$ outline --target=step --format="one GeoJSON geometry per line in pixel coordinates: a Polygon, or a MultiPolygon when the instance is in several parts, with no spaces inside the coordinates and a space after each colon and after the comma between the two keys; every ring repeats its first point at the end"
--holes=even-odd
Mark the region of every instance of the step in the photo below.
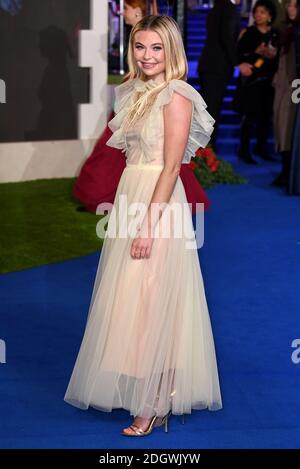
{"type": "Polygon", "coordinates": [[[199,32],[200,34],[199,29],[200,28],[190,27],[186,30],[190,33],[193,33],[195,35],[197,34],[198,35],[198,39],[201,40],[205,40],[206,38],[206,34],[204,29],[201,33],[200,35],[199,32]]]}
{"type": "Polygon", "coordinates": [[[200,19],[196,19],[192,21],[187,20],[186,27],[187,29],[192,27],[196,28],[195,27],[201,28],[205,30],[206,28],[207,22],[206,18],[202,18],[200,19]]]}
{"type": "Polygon", "coordinates": [[[222,109],[221,114],[221,116],[226,116],[237,115],[237,113],[232,110],[228,110],[222,109]]]}
{"type": "Polygon", "coordinates": [[[200,53],[198,52],[193,52],[188,55],[188,59],[193,61],[197,61],[198,57],[199,59],[200,53]]]}
{"type": "Polygon", "coordinates": [[[240,121],[241,118],[239,114],[234,112],[230,110],[226,110],[222,109],[220,116],[220,124],[235,125],[239,125],[240,121]]]}
{"type": "Polygon", "coordinates": [[[198,47],[198,51],[200,47],[202,50],[205,45],[205,41],[201,41],[197,42],[193,41],[189,41],[189,42],[186,48],[184,49],[187,51],[188,51],[192,48],[198,47]]]}
{"type": "Polygon", "coordinates": [[[222,107],[222,109],[227,110],[232,110],[232,104],[233,100],[232,96],[229,96],[226,94],[223,100],[222,107]]]}
{"type": "MultiPolygon", "coordinates": [[[[197,85],[199,80],[197,70],[198,61],[188,61],[189,69],[189,82],[192,86],[197,85]]],[[[236,87],[237,79],[234,77],[232,77],[227,86],[227,90],[230,91],[231,94],[235,91],[236,87]]]]}
{"type": "Polygon", "coordinates": [[[197,31],[200,31],[206,34],[206,21],[202,22],[196,23],[187,22],[189,23],[186,25],[186,31],[190,33],[191,31],[191,29],[197,29],[197,31]]]}
{"type": "MultiPolygon", "coordinates": [[[[238,150],[239,148],[240,142],[239,138],[233,138],[224,140],[218,137],[216,145],[217,149],[217,154],[221,156],[223,154],[228,154],[237,155],[238,150]]],[[[269,138],[267,144],[268,142],[268,150],[271,154],[274,153],[274,143],[273,139],[269,138]]],[[[250,140],[250,150],[252,150],[256,142],[254,138],[250,140]]]]}
{"type": "Polygon", "coordinates": [[[206,25],[207,16],[205,15],[197,17],[187,17],[187,24],[190,25],[206,25]]]}
{"type": "Polygon", "coordinates": [[[206,32],[206,20],[202,22],[188,22],[186,26],[186,31],[190,31],[192,27],[194,29],[196,28],[201,31],[206,32]]]}
{"type": "Polygon", "coordinates": [[[186,50],[186,54],[189,60],[191,60],[190,54],[196,54],[194,53],[198,54],[198,56],[202,55],[204,46],[206,44],[202,43],[198,43],[200,44],[191,44],[184,50],[186,50]]]}
{"type": "Polygon", "coordinates": [[[218,138],[223,139],[221,140],[226,140],[234,138],[234,139],[238,139],[240,135],[240,121],[236,121],[238,122],[235,124],[220,124],[218,128],[218,138]]]}
{"type": "Polygon", "coordinates": [[[199,38],[198,34],[190,33],[188,31],[187,38],[187,42],[188,40],[187,46],[189,46],[190,41],[193,42],[201,43],[203,42],[199,40],[199,38]]]}
{"type": "Polygon", "coordinates": [[[199,39],[201,38],[197,37],[196,39],[194,34],[191,38],[188,34],[187,39],[187,48],[191,45],[193,45],[204,44],[206,39],[206,38],[199,39]]]}
{"type": "MultiPolygon", "coordinates": [[[[226,94],[224,100],[224,108],[229,109],[232,104],[233,97],[235,90],[235,86],[228,85],[230,86],[227,87],[226,94]]],[[[188,83],[196,89],[201,95],[201,90],[198,75],[197,77],[191,76],[191,68],[189,71],[188,83]]]]}
{"type": "Polygon", "coordinates": [[[204,43],[200,44],[190,44],[186,49],[188,57],[191,55],[189,54],[198,53],[199,56],[200,55],[204,46],[204,43]]]}

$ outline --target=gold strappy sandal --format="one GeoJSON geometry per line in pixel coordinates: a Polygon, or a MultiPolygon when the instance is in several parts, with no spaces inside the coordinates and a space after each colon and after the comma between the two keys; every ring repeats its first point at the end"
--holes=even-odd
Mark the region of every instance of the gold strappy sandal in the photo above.
{"type": "Polygon", "coordinates": [[[153,428],[160,426],[165,425],[165,432],[168,432],[168,418],[171,414],[171,409],[162,419],[161,423],[155,425],[155,421],[160,417],[156,416],[153,416],[150,421],[148,426],[147,429],[143,430],[143,429],[133,424],[128,427],[133,430],[135,434],[129,434],[123,431],[122,430],[122,435],[127,436],[146,436],[150,434],[153,430],[153,428]]]}

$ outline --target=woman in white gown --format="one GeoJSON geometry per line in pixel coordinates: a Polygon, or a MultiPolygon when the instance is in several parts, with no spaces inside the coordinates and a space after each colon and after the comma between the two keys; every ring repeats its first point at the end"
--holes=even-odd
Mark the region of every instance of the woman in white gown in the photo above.
{"type": "Polygon", "coordinates": [[[121,433],[127,436],[141,436],[149,434],[153,428],[165,423],[166,429],[170,413],[180,415],[191,413],[192,409],[218,410],[222,406],[214,344],[200,267],[196,248],[187,248],[192,228],[191,212],[184,209],[188,201],[179,175],[181,163],[189,163],[197,148],[206,146],[212,133],[214,120],[207,112],[205,103],[197,91],[186,83],[187,63],[179,26],[170,16],[146,16],[134,27],[130,35],[128,55],[129,79],[115,89],[115,116],[108,124],[114,133],[106,144],[125,151],[127,165],[119,182],[113,209],[110,215],[96,277],[84,336],[65,397],[66,402],[83,409],[90,407],[110,412],[115,408],[127,409],[135,418],[133,423],[121,433]],[[180,236],[176,233],[179,223],[170,206],[182,208],[189,230],[180,236]],[[125,237],[124,226],[129,228],[125,237]]]}

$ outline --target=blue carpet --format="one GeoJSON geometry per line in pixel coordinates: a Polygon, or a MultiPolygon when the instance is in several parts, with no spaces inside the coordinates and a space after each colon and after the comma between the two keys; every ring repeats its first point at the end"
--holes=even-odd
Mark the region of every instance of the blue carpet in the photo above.
{"type": "Polygon", "coordinates": [[[199,251],[216,345],[224,409],[218,412],[194,411],[183,426],[178,416],[171,416],[168,435],[161,428],[154,431],[147,439],[125,438],[118,432],[129,423],[128,412],[115,409],[112,414],[94,410],[82,411],[65,404],[63,398],[82,337],[99,254],[0,276],[1,323],[0,338],[5,340],[7,349],[6,363],[0,365],[1,389],[0,411],[1,415],[0,448],[142,448],[237,448],[299,448],[300,412],[300,365],[292,364],[292,340],[300,337],[300,209],[299,198],[286,196],[283,191],[270,186],[277,165],[262,163],[256,168],[240,164],[237,169],[250,178],[247,185],[219,186],[208,191],[213,204],[205,219],[205,244],[199,251]]]}

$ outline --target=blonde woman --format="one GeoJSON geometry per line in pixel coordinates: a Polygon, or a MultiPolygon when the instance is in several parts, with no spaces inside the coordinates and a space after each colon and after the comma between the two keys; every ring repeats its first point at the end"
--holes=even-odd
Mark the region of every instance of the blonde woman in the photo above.
{"type": "MultiPolygon", "coordinates": [[[[127,409],[135,420],[121,432],[126,436],[146,436],[156,427],[165,424],[166,431],[169,414],[183,415],[191,413],[192,409],[218,410],[222,407],[214,344],[197,251],[187,247],[187,235],[175,236],[176,224],[169,210],[173,202],[182,209],[187,202],[183,185],[179,175],[181,163],[186,164],[199,146],[205,147],[213,130],[214,119],[207,113],[205,103],[197,91],[187,84],[187,62],[179,27],[170,16],[146,16],[134,27],[130,35],[128,57],[129,73],[128,80],[116,88],[115,117],[108,123],[113,133],[107,144],[126,152],[126,166],[119,183],[114,204],[109,220],[93,291],[85,333],[65,397],[67,402],[85,410],[90,406],[102,411],[110,412],[115,408],[127,409]],[[120,229],[130,225],[132,229],[130,236],[119,236],[120,229]],[[123,202],[124,196],[129,209],[125,211],[123,202]],[[169,228],[169,235],[165,236],[164,228],[169,228]],[[117,236],[109,235],[116,228],[117,236]],[[113,214],[118,214],[117,223],[113,214]],[[147,207],[143,213],[140,207],[147,207]]],[[[191,215],[188,210],[187,226],[192,227],[191,215]]]]}

